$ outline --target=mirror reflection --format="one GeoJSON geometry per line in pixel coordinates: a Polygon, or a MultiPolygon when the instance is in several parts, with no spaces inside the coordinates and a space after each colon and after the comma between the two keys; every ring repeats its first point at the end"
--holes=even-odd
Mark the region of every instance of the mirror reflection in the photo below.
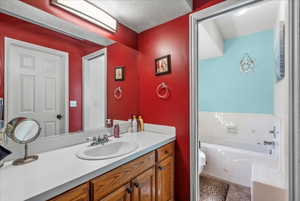
{"type": "Polygon", "coordinates": [[[37,120],[42,129],[41,136],[50,136],[87,130],[104,128],[106,119],[123,120],[128,120],[132,114],[137,114],[138,89],[137,61],[137,51],[120,43],[116,43],[105,47],[88,41],[76,39],[39,26],[4,14],[0,14],[1,38],[4,43],[1,47],[0,56],[0,62],[6,66],[1,69],[3,78],[1,82],[0,94],[4,99],[4,110],[3,119],[7,122],[17,117],[24,117],[37,120]]]}
{"type": "Polygon", "coordinates": [[[17,126],[16,125],[15,132],[15,138],[20,141],[29,141],[35,137],[38,132],[39,134],[39,126],[37,122],[35,121],[24,121],[23,123],[17,126]]]}
{"type": "Polygon", "coordinates": [[[24,144],[32,142],[40,135],[40,126],[38,122],[34,120],[25,118],[23,117],[20,117],[13,119],[10,121],[8,123],[5,131],[6,135],[16,142],[22,144],[24,144]]]}

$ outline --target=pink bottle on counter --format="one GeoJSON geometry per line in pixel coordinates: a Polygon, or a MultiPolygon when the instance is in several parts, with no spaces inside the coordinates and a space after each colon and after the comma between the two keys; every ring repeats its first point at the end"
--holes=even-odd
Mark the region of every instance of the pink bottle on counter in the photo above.
{"type": "Polygon", "coordinates": [[[116,138],[120,138],[120,128],[119,124],[116,124],[114,127],[114,137],[116,138]]]}

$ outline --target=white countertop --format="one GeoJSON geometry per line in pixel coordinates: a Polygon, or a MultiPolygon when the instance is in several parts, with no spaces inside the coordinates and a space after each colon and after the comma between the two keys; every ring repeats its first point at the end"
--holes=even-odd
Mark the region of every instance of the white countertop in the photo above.
{"type": "Polygon", "coordinates": [[[88,143],[73,146],[39,154],[39,159],[32,163],[21,166],[12,166],[11,163],[7,163],[3,168],[0,168],[0,201],[21,201],[26,200],[35,201],[41,201],[49,199],[68,190],[107,172],[119,166],[137,158],[162,146],[175,140],[175,134],[159,134],[151,132],[144,132],[140,133],[135,133],[125,134],[119,139],[114,139],[111,141],[121,140],[135,142],[139,144],[139,148],[135,151],[129,154],[115,158],[103,160],[96,160],[92,161],[79,159],[75,155],[76,152],[87,147],[88,143]]]}

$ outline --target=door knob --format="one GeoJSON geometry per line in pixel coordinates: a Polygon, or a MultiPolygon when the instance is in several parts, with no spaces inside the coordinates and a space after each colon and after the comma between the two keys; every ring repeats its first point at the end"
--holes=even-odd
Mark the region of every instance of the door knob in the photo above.
{"type": "Polygon", "coordinates": [[[60,120],[64,117],[63,116],[62,114],[57,114],[56,118],[60,120]]]}

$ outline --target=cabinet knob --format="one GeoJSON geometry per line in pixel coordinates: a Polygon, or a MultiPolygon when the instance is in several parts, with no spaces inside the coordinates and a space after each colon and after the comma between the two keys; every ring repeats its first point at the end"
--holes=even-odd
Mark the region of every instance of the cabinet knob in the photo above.
{"type": "Polygon", "coordinates": [[[129,193],[132,193],[133,192],[132,188],[128,187],[127,187],[126,191],[129,193]]]}
{"type": "Polygon", "coordinates": [[[137,188],[139,188],[139,184],[135,182],[132,184],[137,188]]]}
{"type": "Polygon", "coordinates": [[[165,168],[161,166],[158,166],[159,171],[160,170],[164,170],[165,168]]]}
{"type": "Polygon", "coordinates": [[[166,151],[164,151],[164,154],[168,154],[169,153],[166,149],[166,151]]]}

